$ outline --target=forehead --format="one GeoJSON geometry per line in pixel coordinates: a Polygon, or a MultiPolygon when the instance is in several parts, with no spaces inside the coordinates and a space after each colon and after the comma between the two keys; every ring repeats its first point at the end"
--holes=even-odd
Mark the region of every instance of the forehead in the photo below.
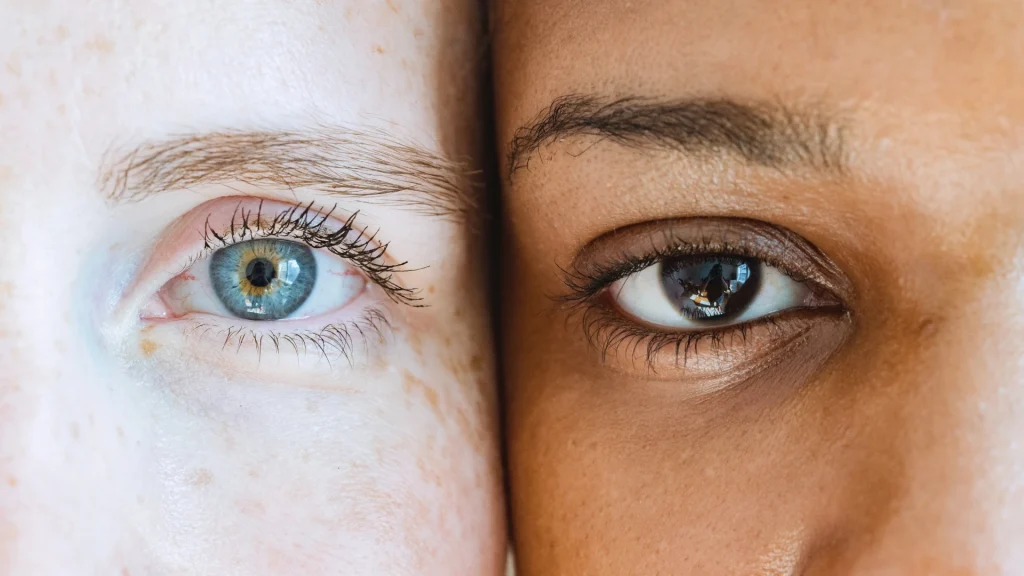
{"type": "Polygon", "coordinates": [[[526,120],[553,98],[571,91],[668,97],[719,95],[754,99],[775,98],[833,102],[855,101],[859,107],[878,106],[1003,116],[1018,122],[1024,118],[1024,2],[1016,0],[632,0],[506,0],[499,5],[499,90],[507,121],[526,120]]]}
{"type": "MultiPolygon", "coordinates": [[[[0,34],[0,110],[14,110],[35,120],[52,119],[54,140],[60,140],[74,126],[89,157],[99,156],[115,140],[153,138],[169,132],[225,127],[247,128],[319,122],[399,126],[406,134],[429,142],[444,125],[431,114],[438,108],[459,106],[459,98],[449,96],[467,92],[466,82],[448,80],[456,87],[444,94],[434,76],[472,50],[474,23],[471,2],[438,3],[425,1],[393,2],[257,0],[228,0],[212,3],[198,0],[118,2],[104,1],[55,5],[37,2],[17,2],[0,8],[0,22],[12,22],[12,34],[0,34]]],[[[45,139],[39,121],[14,124],[30,142],[45,139]]]]}

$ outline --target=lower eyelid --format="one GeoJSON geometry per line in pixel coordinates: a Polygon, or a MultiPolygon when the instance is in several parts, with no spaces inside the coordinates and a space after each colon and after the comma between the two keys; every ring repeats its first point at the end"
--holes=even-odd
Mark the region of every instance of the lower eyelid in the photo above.
{"type": "Polygon", "coordinates": [[[170,322],[164,321],[146,322],[139,332],[138,350],[143,359],[170,362],[178,366],[182,357],[204,366],[222,366],[232,378],[247,375],[269,381],[295,378],[295,368],[318,368],[328,370],[350,367],[382,354],[391,334],[392,320],[386,308],[370,304],[356,315],[313,323],[294,322],[278,323],[240,321],[200,315],[170,322]]]}
{"type": "Polygon", "coordinates": [[[747,377],[784,353],[786,348],[812,334],[844,332],[849,323],[849,315],[843,307],[802,308],[786,311],[743,324],[689,332],[666,332],[653,327],[646,327],[621,317],[609,305],[595,302],[572,312],[581,317],[587,346],[598,353],[602,364],[613,371],[654,380],[685,380],[692,383],[703,382],[710,387],[747,377]]]}

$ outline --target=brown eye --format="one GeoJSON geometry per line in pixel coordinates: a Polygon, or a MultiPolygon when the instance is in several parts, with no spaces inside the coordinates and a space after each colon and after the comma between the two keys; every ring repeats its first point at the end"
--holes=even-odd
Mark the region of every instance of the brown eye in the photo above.
{"type": "Polygon", "coordinates": [[[786,310],[810,305],[814,294],[808,286],[791,278],[779,269],[754,259],[728,255],[701,255],[677,259],[664,260],[614,282],[609,288],[609,293],[616,307],[626,315],[651,326],[678,331],[699,331],[707,327],[740,324],[786,310]]]}
{"type": "Polygon", "coordinates": [[[666,296],[675,303],[680,313],[693,320],[722,320],[743,313],[759,290],[760,278],[760,268],[756,261],[722,256],[675,259],[660,263],[661,283],[666,296]]]}

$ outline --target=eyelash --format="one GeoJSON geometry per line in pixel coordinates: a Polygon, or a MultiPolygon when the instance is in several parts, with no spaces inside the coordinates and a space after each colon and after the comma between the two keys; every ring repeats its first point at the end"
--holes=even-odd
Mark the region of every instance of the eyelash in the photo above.
{"type": "Polygon", "coordinates": [[[394,274],[408,271],[406,262],[390,264],[384,260],[389,243],[375,244],[378,232],[366,235],[367,228],[357,229],[355,222],[359,212],[355,212],[347,218],[339,229],[333,231],[324,226],[337,207],[322,213],[314,209],[314,203],[294,207],[279,213],[268,221],[263,218],[261,200],[255,212],[238,207],[232,217],[229,230],[220,234],[210,226],[208,218],[203,229],[204,247],[202,253],[193,258],[187,267],[216,250],[241,242],[261,238],[288,238],[297,240],[315,249],[323,249],[355,265],[374,283],[381,287],[392,301],[420,308],[418,289],[403,287],[394,280],[394,274]],[[360,233],[357,239],[348,238],[353,231],[360,233]]]}
{"type": "MultiPolygon", "coordinates": [[[[394,302],[413,307],[421,307],[418,289],[402,286],[395,281],[394,274],[408,271],[407,262],[388,263],[385,256],[389,243],[376,243],[378,232],[367,234],[367,229],[356,226],[357,212],[353,213],[335,230],[327,225],[336,207],[321,213],[313,203],[288,208],[271,217],[263,213],[263,201],[254,210],[236,206],[228,230],[218,231],[211,225],[208,217],[204,225],[202,250],[189,259],[182,272],[219,249],[242,242],[262,238],[287,238],[296,240],[316,249],[324,249],[357,267],[394,302]]],[[[217,342],[223,336],[222,351],[234,347],[237,353],[247,342],[253,345],[261,362],[265,345],[277,352],[291,348],[299,356],[315,350],[330,365],[332,356],[340,356],[352,365],[354,352],[359,343],[375,341],[383,344],[392,326],[383,308],[370,308],[356,320],[329,324],[317,330],[278,331],[271,327],[223,326],[200,321],[185,329],[185,337],[203,339],[216,329],[217,342]]]]}
{"type": "MultiPolygon", "coordinates": [[[[268,340],[278,354],[288,344],[298,356],[306,353],[312,348],[317,350],[330,366],[331,351],[343,358],[351,365],[357,337],[362,341],[366,341],[375,336],[377,343],[384,343],[391,325],[384,312],[379,309],[371,309],[363,315],[362,319],[339,324],[329,324],[321,329],[284,333],[269,329],[259,330],[238,326],[221,329],[224,334],[222,351],[234,346],[237,353],[246,342],[252,342],[261,362],[264,345],[268,340]]],[[[216,326],[206,323],[197,323],[186,332],[186,337],[204,338],[216,326]]]]}
{"type": "Polygon", "coordinates": [[[606,301],[606,289],[614,282],[666,259],[683,257],[724,255],[751,258],[780,269],[795,281],[805,283],[815,292],[829,291],[810,278],[787,265],[784,255],[759,249],[753,246],[731,244],[703,237],[697,242],[679,240],[667,236],[665,244],[668,248],[653,246],[647,254],[637,257],[625,255],[617,262],[596,266],[593,270],[585,271],[576,266],[562,270],[566,293],[554,298],[569,308],[569,320],[579,317],[586,339],[599,350],[602,363],[611,355],[624,348],[634,359],[642,346],[644,362],[649,370],[653,370],[658,353],[664,349],[674,347],[676,360],[684,366],[689,358],[695,356],[701,342],[710,342],[712,352],[720,348],[726,337],[739,337],[745,344],[750,329],[764,327],[770,330],[776,326],[778,317],[791,311],[778,313],[741,324],[687,332],[664,332],[644,327],[615,313],[606,301]]]}

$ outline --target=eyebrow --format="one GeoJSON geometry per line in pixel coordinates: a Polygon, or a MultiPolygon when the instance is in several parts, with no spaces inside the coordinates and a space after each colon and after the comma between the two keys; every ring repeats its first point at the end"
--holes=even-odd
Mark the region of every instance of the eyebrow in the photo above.
{"type": "Polygon", "coordinates": [[[779,169],[803,166],[817,170],[843,173],[845,165],[844,126],[831,118],[815,110],[798,110],[774,103],[745,103],[730,99],[706,98],[660,101],[647,98],[631,97],[609,100],[587,95],[567,95],[557,99],[533,121],[516,131],[509,146],[507,160],[509,178],[527,165],[531,156],[549,142],[577,136],[590,136],[632,147],[662,147],[700,156],[730,154],[750,164],[779,169]]]}
{"type": "Polygon", "coordinates": [[[379,129],[357,129],[346,127],[324,127],[309,131],[224,131],[173,136],[164,140],[146,142],[126,152],[109,152],[100,172],[99,182],[109,199],[116,203],[138,201],[155,194],[207,184],[243,183],[274,186],[290,190],[305,188],[327,194],[367,199],[435,216],[466,216],[479,210],[475,172],[469,169],[469,163],[448,159],[413,143],[403,141],[379,129]]]}

